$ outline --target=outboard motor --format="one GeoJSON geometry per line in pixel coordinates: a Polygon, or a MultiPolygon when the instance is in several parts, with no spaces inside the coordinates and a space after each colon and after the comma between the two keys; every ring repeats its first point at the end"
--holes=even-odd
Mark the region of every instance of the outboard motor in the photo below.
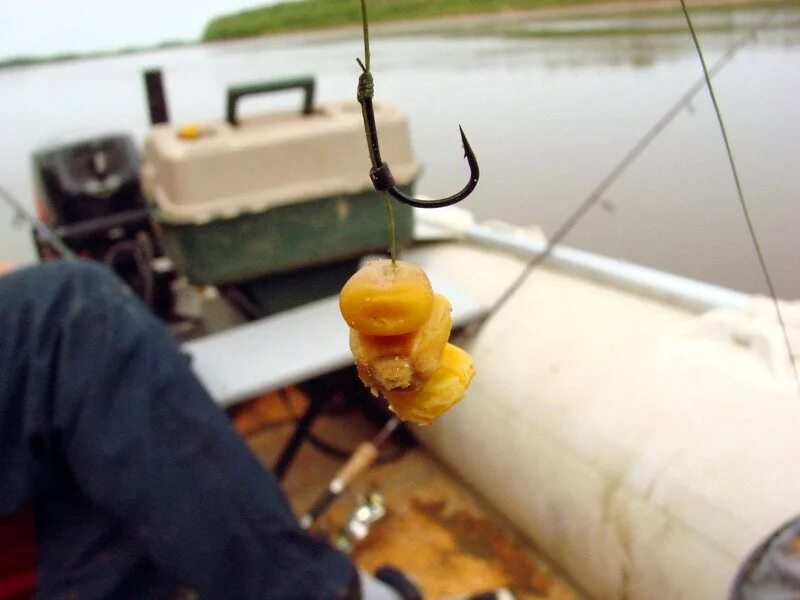
{"type": "MultiPolygon", "coordinates": [[[[161,318],[171,318],[173,301],[170,286],[174,273],[170,261],[163,256],[160,242],[141,191],[139,176],[140,161],[136,146],[128,135],[112,134],[43,149],[34,154],[33,163],[39,218],[53,229],[69,248],[83,258],[106,262],[128,285],[161,318]]],[[[40,258],[47,260],[52,257],[51,250],[41,242],[34,230],[33,235],[40,258]]]]}
{"type": "Polygon", "coordinates": [[[68,226],[113,216],[133,210],[146,208],[141,192],[138,175],[139,157],[132,140],[124,135],[109,135],[62,146],[47,148],[34,154],[34,167],[40,183],[41,200],[45,203],[47,213],[61,226],[68,226]]]}

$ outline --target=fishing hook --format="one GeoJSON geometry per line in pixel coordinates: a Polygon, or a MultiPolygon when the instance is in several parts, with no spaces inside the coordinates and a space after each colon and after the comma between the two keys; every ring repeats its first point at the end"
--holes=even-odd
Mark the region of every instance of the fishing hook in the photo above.
{"type": "Polygon", "coordinates": [[[369,175],[375,189],[380,192],[386,192],[399,201],[412,207],[425,208],[435,208],[449,206],[467,198],[477,185],[480,175],[478,162],[461,127],[459,127],[464,153],[470,169],[470,178],[465,187],[455,194],[445,198],[429,200],[410,197],[398,189],[387,163],[381,160],[377,130],[372,99],[374,95],[374,85],[372,76],[370,72],[360,59],[356,59],[363,72],[359,77],[357,98],[362,108],[362,113],[369,152],[372,165],[369,175]]]}

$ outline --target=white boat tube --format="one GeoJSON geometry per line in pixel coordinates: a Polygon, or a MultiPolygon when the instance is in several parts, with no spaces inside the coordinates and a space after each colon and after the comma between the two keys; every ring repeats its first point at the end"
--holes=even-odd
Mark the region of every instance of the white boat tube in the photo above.
{"type": "MultiPolygon", "coordinates": [[[[666,301],[676,303],[693,310],[702,311],[723,307],[742,309],[750,302],[750,296],[733,290],[588,252],[564,246],[556,246],[548,259],[550,266],[571,271],[580,275],[599,279],[609,284],[628,289],[634,292],[661,298],[666,301]]],[[[478,225],[467,230],[466,240],[478,244],[507,251],[528,258],[540,255],[547,246],[546,241],[523,237],[510,236],[490,226],[478,225]]]]}
{"type": "MultiPolygon", "coordinates": [[[[546,268],[538,269],[502,309],[471,337],[457,341],[472,352],[478,373],[466,398],[429,428],[419,430],[420,439],[491,502],[593,598],[653,600],[724,598],[737,570],[747,553],[782,523],[800,512],[800,483],[795,462],[800,455],[800,400],[770,302],[562,248],[546,268]]],[[[426,268],[439,268],[489,301],[498,296],[521,269],[522,261],[506,253],[461,243],[431,246],[408,257],[426,268]]],[[[509,248],[521,246],[506,234],[473,228],[467,237],[483,243],[500,235],[509,248]]],[[[800,337],[800,306],[786,305],[785,313],[795,345],[800,337]]]]}
{"type": "MultiPolygon", "coordinates": [[[[550,266],[566,270],[635,292],[660,298],[696,311],[704,311],[716,308],[731,308],[742,309],[750,303],[751,296],[737,291],[616,259],[560,245],[554,248],[547,260],[550,266]]],[[[433,210],[415,209],[416,234],[419,239],[457,239],[504,251],[529,260],[543,253],[547,246],[547,240],[539,229],[528,229],[516,228],[501,223],[487,224],[476,224],[472,214],[456,207],[433,210]]]]}

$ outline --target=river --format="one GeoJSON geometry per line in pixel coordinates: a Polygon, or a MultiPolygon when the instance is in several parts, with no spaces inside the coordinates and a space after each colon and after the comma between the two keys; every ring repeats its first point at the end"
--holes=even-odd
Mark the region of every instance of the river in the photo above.
{"type": "MultiPolygon", "coordinates": [[[[475,193],[463,205],[482,219],[500,219],[523,225],[538,224],[551,234],[652,124],[656,122],[701,74],[691,41],[677,16],[540,21],[529,17],[461,19],[433,26],[377,29],[372,37],[376,99],[399,105],[409,116],[414,149],[425,168],[417,189],[427,195],[447,195],[461,186],[466,176],[456,125],[462,124],[481,162],[482,179],[475,193]]],[[[30,207],[33,203],[30,155],[34,148],[82,133],[125,130],[141,140],[149,126],[140,73],[154,65],[164,70],[173,121],[191,121],[223,117],[225,86],[307,73],[317,76],[319,102],[353,97],[359,70],[354,59],[362,53],[359,32],[355,29],[194,46],[109,58],[0,70],[0,183],[30,207]]],[[[766,289],[747,231],[717,124],[705,91],[692,102],[607,192],[600,203],[565,241],[569,245],[745,291],[765,293],[766,289]]],[[[770,27],[737,53],[715,80],[753,220],[781,297],[800,299],[800,164],[800,8],[783,8],[775,13],[770,27]]],[[[704,49],[710,64],[765,17],[766,11],[731,11],[702,15],[704,49]]],[[[0,205],[0,258],[26,262],[34,258],[27,229],[12,222],[11,211],[0,205]]],[[[247,101],[247,111],[294,105],[296,96],[247,101]]]]}

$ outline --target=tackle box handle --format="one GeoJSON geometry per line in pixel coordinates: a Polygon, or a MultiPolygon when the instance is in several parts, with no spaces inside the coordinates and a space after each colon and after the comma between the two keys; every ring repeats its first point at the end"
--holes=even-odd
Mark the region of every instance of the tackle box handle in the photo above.
{"type": "Polygon", "coordinates": [[[309,75],[300,77],[229,87],[227,94],[227,105],[226,116],[228,123],[234,126],[239,126],[237,111],[238,101],[245,96],[269,93],[299,88],[305,91],[302,114],[307,115],[313,113],[313,107],[315,88],[315,79],[309,75]]]}

